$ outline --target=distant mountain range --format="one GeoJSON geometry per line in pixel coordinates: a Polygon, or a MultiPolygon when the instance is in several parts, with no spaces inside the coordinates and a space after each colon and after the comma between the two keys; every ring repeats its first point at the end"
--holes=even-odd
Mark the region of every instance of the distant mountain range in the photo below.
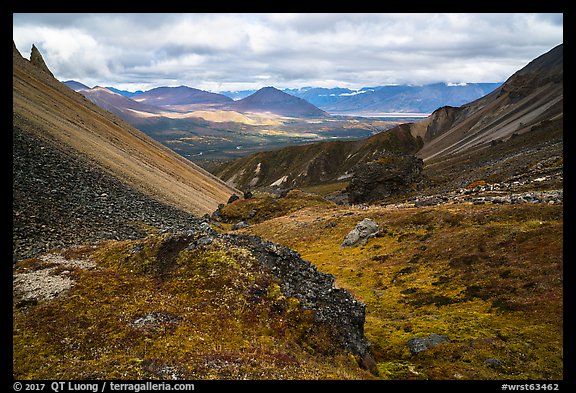
{"type": "MultiPolygon", "coordinates": [[[[269,87],[258,90],[226,91],[218,93],[209,92],[185,86],[173,87],[161,87],[145,91],[132,92],[106,87],[109,90],[139,102],[171,109],[182,110],[199,109],[198,104],[213,106],[224,105],[222,109],[243,112],[269,112],[286,116],[324,116],[328,114],[363,116],[383,116],[387,113],[417,113],[428,114],[443,106],[460,106],[486,95],[501,86],[501,83],[467,83],[457,84],[435,83],[421,86],[409,85],[397,85],[366,87],[356,90],[338,87],[332,88],[310,87],[281,90],[269,87]],[[292,99],[279,93],[284,93],[292,97],[303,99],[306,103],[292,99]]],[[[76,81],[63,82],[75,91],[90,90],[88,86],[76,81]]]]}
{"type": "Polygon", "coordinates": [[[301,93],[307,96],[309,101],[315,103],[328,112],[334,114],[376,114],[380,112],[417,113],[430,113],[442,106],[461,106],[485,95],[499,87],[502,83],[472,83],[456,85],[441,83],[419,86],[404,85],[390,86],[381,86],[361,89],[357,91],[325,91],[317,89],[301,93]]]}
{"type": "Polygon", "coordinates": [[[169,107],[174,106],[178,107],[193,104],[223,104],[233,102],[232,98],[219,94],[205,91],[185,86],[181,86],[177,87],[158,87],[136,95],[132,97],[135,101],[157,106],[169,107]]]}
{"type": "Polygon", "coordinates": [[[134,116],[139,117],[160,114],[164,111],[187,112],[202,110],[214,110],[233,111],[241,113],[268,113],[280,116],[304,118],[329,116],[330,115],[303,99],[291,95],[272,87],[265,87],[244,98],[235,101],[227,96],[185,86],[173,87],[159,87],[129,97],[120,90],[100,87],[91,88],[79,82],[70,80],[63,83],[72,89],[82,94],[93,102],[128,121],[137,122],[134,116]]]}
{"type": "Polygon", "coordinates": [[[329,114],[305,100],[283,92],[273,87],[264,87],[249,96],[226,105],[226,108],[242,112],[271,112],[280,115],[298,117],[320,117],[329,116],[329,114]]]}
{"type": "MultiPolygon", "coordinates": [[[[337,87],[333,88],[307,87],[296,89],[284,89],[283,91],[289,94],[303,99],[323,110],[331,114],[357,115],[359,116],[376,115],[384,113],[430,113],[443,106],[461,106],[485,95],[499,87],[503,83],[467,83],[457,84],[435,83],[424,85],[392,85],[386,86],[364,87],[358,90],[337,87]]],[[[227,91],[219,93],[237,99],[251,94],[255,91],[246,90],[233,92],[227,91]]]]}

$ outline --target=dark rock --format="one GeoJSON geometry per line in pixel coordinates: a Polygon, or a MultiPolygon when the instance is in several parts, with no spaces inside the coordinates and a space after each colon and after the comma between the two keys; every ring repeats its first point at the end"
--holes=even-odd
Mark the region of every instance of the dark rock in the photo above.
{"type": "Polygon", "coordinates": [[[283,198],[286,197],[291,190],[291,189],[287,188],[289,189],[283,189],[279,190],[278,195],[279,198],[283,198]]]}
{"type": "Polygon", "coordinates": [[[289,297],[296,297],[303,308],[313,310],[315,320],[330,327],[333,332],[334,339],[340,346],[358,356],[362,359],[369,352],[370,344],[364,335],[365,305],[353,298],[351,294],[346,290],[334,287],[334,276],[317,271],[316,267],[309,262],[302,259],[298,253],[286,247],[275,244],[254,236],[226,234],[221,236],[229,243],[249,249],[263,267],[281,282],[281,288],[284,294],[289,297]]]}
{"type": "Polygon", "coordinates": [[[238,195],[234,194],[232,194],[228,200],[227,203],[228,204],[232,203],[237,200],[241,198],[238,195]]]}
{"type": "Polygon", "coordinates": [[[349,203],[348,196],[348,194],[344,192],[340,192],[332,194],[325,196],[326,201],[327,200],[333,202],[339,205],[345,205],[349,203]]]}
{"type": "Polygon", "coordinates": [[[217,210],[214,211],[210,217],[211,220],[218,222],[222,221],[221,208],[222,207],[218,206],[217,210]]]}
{"type": "Polygon", "coordinates": [[[346,190],[348,197],[350,203],[355,204],[382,201],[392,196],[401,195],[408,193],[417,189],[424,180],[422,173],[423,167],[423,163],[422,159],[409,155],[387,153],[378,159],[367,163],[361,163],[354,168],[354,174],[346,190]]]}
{"type": "Polygon", "coordinates": [[[444,342],[449,341],[448,337],[445,335],[432,334],[426,337],[416,337],[408,340],[407,344],[409,348],[411,355],[414,355],[418,353],[426,350],[432,347],[434,347],[444,342]]]}
{"type": "Polygon", "coordinates": [[[359,363],[361,367],[369,371],[373,374],[377,376],[379,375],[377,364],[375,360],[371,354],[367,352],[361,359],[359,363]]]}
{"type": "Polygon", "coordinates": [[[433,196],[428,198],[419,200],[415,202],[415,206],[417,207],[432,206],[440,204],[444,202],[443,198],[437,196],[433,196]]]}
{"type": "Polygon", "coordinates": [[[500,368],[503,366],[503,362],[501,360],[494,358],[488,358],[482,363],[485,365],[495,368],[500,368]]]}
{"type": "Polygon", "coordinates": [[[203,235],[205,236],[201,236],[193,241],[189,243],[188,247],[185,249],[190,250],[192,250],[196,248],[205,246],[209,245],[213,242],[214,238],[213,236],[207,235],[203,235]]]}
{"type": "Polygon", "coordinates": [[[48,74],[53,77],[53,75],[46,64],[41,54],[37,48],[33,44],[32,46],[30,58],[30,63],[48,74]]]}
{"type": "Polygon", "coordinates": [[[236,230],[249,227],[249,224],[244,221],[241,221],[237,223],[232,225],[231,229],[234,230],[236,230]]]}
{"type": "Polygon", "coordinates": [[[134,245],[133,246],[130,251],[130,252],[132,255],[137,253],[143,250],[144,248],[144,247],[143,243],[138,243],[134,245]]]}

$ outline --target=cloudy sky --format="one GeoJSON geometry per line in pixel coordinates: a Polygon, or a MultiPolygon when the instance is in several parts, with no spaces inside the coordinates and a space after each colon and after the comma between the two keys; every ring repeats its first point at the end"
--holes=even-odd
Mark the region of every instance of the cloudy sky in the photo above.
{"type": "Polygon", "coordinates": [[[102,14],[15,14],[13,18],[13,40],[23,56],[28,58],[33,43],[38,47],[51,71],[62,81],[72,79],[88,85],[112,86],[132,91],[157,87],[185,85],[211,91],[257,89],[266,86],[281,88],[295,88],[309,86],[358,88],[375,85],[480,82],[502,82],[533,59],[563,42],[563,14],[496,14],[402,14],[398,13],[342,14],[333,13],[227,14],[222,13],[204,14],[102,14]]]}

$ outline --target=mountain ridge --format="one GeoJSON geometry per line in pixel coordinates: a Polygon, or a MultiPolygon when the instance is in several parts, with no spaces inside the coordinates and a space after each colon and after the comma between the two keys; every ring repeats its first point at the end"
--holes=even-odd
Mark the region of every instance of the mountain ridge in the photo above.
{"type": "Polygon", "coordinates": [[[456,109],[449,109],[451,121],[442,120],[442,127],[438,127],[439,117],[444,117],[446,108],[441,108],[426,119],[415,122],[412,134],[422,136],[426,144],[418,154],[426,161],[438,156],[462,153],[470,149],[487,148],[493,143],[507,140],[514,134],[529,132],[532,127],[547,119],[563,117],[563,45],[561,44],[535,59],[509,77],[503,85],[491,93],[456,109]]]}
{"type": "Polygon", "coordinates": [[[242,112],[271,112],[275,114],[292,117],[325,117],[330,115],[307,101],[284,92],[271,86],[267,86],[260,89],[249,96],[233,102],[227,105],[228,108],[242,112]]]}
{"type": "MultiPolygon", "coordinates": [[[[225,203],[232,194],[239,192],[204,170],[75,92],[23,57],[14,45],[13,58],[13,144],[13,150],[22,154],[14,157],[13,180],[14,209],[13,223],[15,228],[23,228],[27,236],[20,237],[15,229],[15,254],[19,253],[17,243],[23,240],[27,243],[47,239],[58,242],[64,240],[67,233],[80,222],[107,222],[111,229],[118,228],[117,234],[110,233],[106,236],[118,237],[122,233],[142,233],[142,228],[158,226],[164,220],[146,206],[151,204],[163,206],[189,220],[214,211],[219,204],[225,203]],[[64,161],[72,158],[81,170],[72,173],[69,185],[63,184],[55,188],[49,188],[55,174],[42,168],[49,168],[67,173],[64,161]],[[127,217],[119,210],[129,194],[134,195],[131,199],[133,218],[127,217]],[[54,226],[46,216],[53,209],[68,218],[58,221],[60,226],[54,226]],[[113,194],[114,185],[94,196],[94,190],[98,189],[98,179],[105,179],[108,184],[120,184],[113,194]],[[85,195],[92,207],[84,206],[76,196],[85,195]],[[38,195],[33,201],[41,205],[30,204],[29,195],[38,195]],[[113,221],[124,216],[122,223],[113,221]],[[38,152],[54,152],[54,154],[39,154],[38,152]],[[68,206],[67,211],[62,210],[59,206],[68,206]],[[131,230],[120,229],[119,224],[131,230]],[[72,194],[67,191],[77,188],[72,194]]],[[[84,233],[93,237],[99,230],[84,233]]]]}
{"type": "Polygon", "coordinates": [[[118,90],[114,91],[108,88],[101,88],[97,86],[90,88],[80,82],[71,80],[63,83],[72,89],[84,95],[101,107],[135,123],[141,121],[131,110],[141,111],[140,117],[149,113],[161,115],[161,111],[179,112],[183,113],[198,111],[232,111],[242,113],[266,113],[278,116],[299,117],[326,117],[330,115],[304,100],[283,92],[271,86],[262,88],[246,97],[235,101],[227,96],[186,86],[170,87],[159,87],[140,93],[127,95],[118,90]],[[110,99],[98,95],[100,88],[126,99],[122,100],[113,95],[109,95],[110,99]]]}
{"type": "Polygon", "coordinates": [[[457,85],[452,85],[444,83],[435,83],[420,86],[402,85],[379,86],[371,88],[365,88],[342,95],[328,103],[322,105],[322,109],[330,113],[337,114],[355,113],[356,114],[385,112],[394,113],[430,113],[442,106],[460,106],[485,95],[501,85],[500,83],[469,83],[457,85]]]}
{"type": "Polygon", "coordinates": [[[193,104],[221,104],[233,101],[228,97],[223,95],[202,90],[186,86],[179,86],[177,87],[159,87],[137,94],[132,97],[135,101],[157,106],[171,107],[176,106],[183,106],[193,104]]]}
{"type": "MultiPolygon", "coordinates": [[[[359,89],[353,89],[337,87],[331,88],[314,87],[277,89],[294,97],[303,99],[323,111],[334,114],[365,116],[383,116],[387,113],[430,113],[441,106],[460,106],[483,96],[499,87],[503,83],[464,83],[458,84],[436,83],[421,85],[389,85],[366,87],[359,89]]],[[[228,97],[235,101],[246,98],[261,89],[256,90],[205,92],[212,94],[217,94],[228,97]]],[[[109,89],[130,98],[149,92],[131,92],[111,88],[109,89]]]]}
{"type": "Polygon", "coordinates": [[[359,163],[376,159],[387,151],[401,152],[407,154],[414,154],[421,146],[421,141],[411,135],[409,125],[402,125],[368,138],[356,141],[333,141],[319,142],[301,146],[290,146],[274,151],[256,153],[233,161],[215,172],[220,177],[232,185],[240,189],[255,189],[261,187],[291,188],[316,185],[321,183],[342,181],[350,178],[354,167],[359,163]]]}

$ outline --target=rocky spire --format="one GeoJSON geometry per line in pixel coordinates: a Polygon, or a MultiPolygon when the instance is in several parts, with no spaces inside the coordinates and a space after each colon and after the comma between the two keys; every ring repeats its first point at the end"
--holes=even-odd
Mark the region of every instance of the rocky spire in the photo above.
{"type": "Polygon", "coordinates": [[[47,73],[51,76],[54,77],[53,75],[47,66],[41,54],[34,44],[33,43],[31,51],[30,60],[31,64],[32,64],[41,70],[47,73]]]}
{"type": "Polygon", "coordinates": [[[16,55],[21,57],[21,55],[15,44],[14,40],[13,43],[13,55],[16,55]]]}

